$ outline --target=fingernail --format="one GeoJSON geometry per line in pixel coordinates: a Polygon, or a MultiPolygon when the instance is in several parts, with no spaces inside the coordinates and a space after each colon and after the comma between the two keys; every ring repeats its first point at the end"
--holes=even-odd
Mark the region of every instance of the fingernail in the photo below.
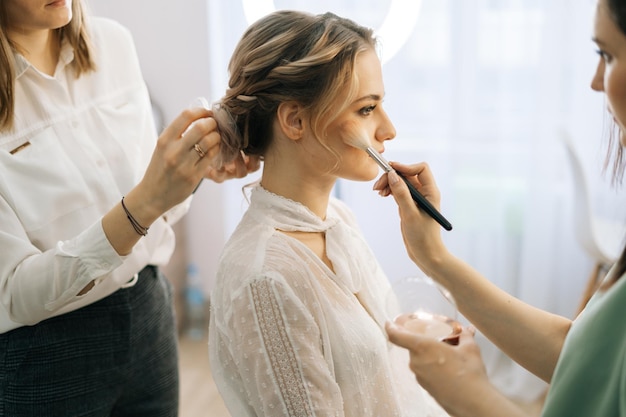
{"type": "Polygon", "coordinates": [[[398,174],[397,174],[395,170],[392,170],[388,172],[388,180],[390,185],[395,185],[399,180],[398,174]]]}

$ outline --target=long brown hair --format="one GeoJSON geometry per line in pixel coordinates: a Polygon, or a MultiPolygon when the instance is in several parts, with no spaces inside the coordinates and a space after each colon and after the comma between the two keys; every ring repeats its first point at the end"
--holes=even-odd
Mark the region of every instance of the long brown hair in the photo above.
{"type": "MultiPolygon", "coordinates": [[[[14,95],[16,72],[14,54],[17,50],[17,46],[12,42],[7,33],[8,19],[5,1],[0,0],[0,122],[0,131],[10,130],[13,126],[15,110],[15,100],[14,95]]],[[[74,60],[72,65],[77,77],[86,72],[95,70],[95,63],[92,56],[90,38],[85,25],[86,15],[86,8],[81,0],[73,0],[72,5],[72,20],[65,26],[55,30],[60,41],[67,40],[74,49],[74,60]]]]}

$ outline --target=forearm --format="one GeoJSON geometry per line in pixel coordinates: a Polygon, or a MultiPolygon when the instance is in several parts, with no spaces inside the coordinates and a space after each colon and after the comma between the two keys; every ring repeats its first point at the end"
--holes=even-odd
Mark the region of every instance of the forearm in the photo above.
{"type": "Polygon", "coordinates": [[[426,267],[428,273],[452,292],[456,300],[461,313],[488,338],[515,361],[539,377],[549,382],[559,356],[563,342],[571,324],[570,320],[538,309],[521,301],[500,289],[463,261],[449,254],[435,260],[426,267]]]}
{"type": "Polygon", "coordinates": [[[458,417],[500,417],[504,416],[511,417],[529,417],[521,408],[506,397],[491,384],[487,384],[474,390],[468,402],[464,403],[462,407],[456,407],[455,405],[443,406],[449,414],[458,417]]]}
{"type": "Polygon", "coordinates": [[[143,200],[138,190],[133,188],[124,198],[125,211],[121,200],[107,213],[102,217],[102,226],[106,236],[112,246],[118,254],[124,256],[129,254],[140,239],[143,237],[142,232],[149,232],[143,228],[148,229],[153,222],[157,220],[162,213],[158,210],[152,209],[151,205],[143,200]],[[133,221],[140,225],[139,229],[133,226],[133,221]]]}
{"type": "Polygon", "coordinates": [[[11,245],[3,252],[0,270],[0,297],[6,320],[3,321],[0,313],[0,326],[7,325],[6,319],[21,324],[33,324],[50,317],[63,307],[78,301],[81,289],[94,285],[95,281],[108,276],[123,263],[123,259],[111,247],[105,236],[99,223],[95,223],[81,234],[65,241],[60,241],[53,247],[43,252],[37,250],[28,242],[6,234],[0,240],[0,245],[5,244],[11,245]]]}

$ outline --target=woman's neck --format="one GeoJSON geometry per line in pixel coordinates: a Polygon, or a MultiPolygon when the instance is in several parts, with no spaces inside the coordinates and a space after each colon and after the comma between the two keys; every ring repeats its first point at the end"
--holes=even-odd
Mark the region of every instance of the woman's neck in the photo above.
{"type": "Polygon", "coordinates": [[[325,219],[330,196],[335,181],[319,179],[315,179],[301,175],[301,173],[296,170],[287,174],[275,172],[265,164],[261,181],[261,185],[268,191],[281,196],[300,203],[304,205],[321,219],[325,219]]]}
{"type": "Polygon", "coordinates": [[[20,53],[36,68],[40,71],[51,76],[54,75],[59,59],[60,43],[57,33],[53,30],[42,30],[25,33],[23,32],[10,32],[10,38],[17,47],[20,53]]]}

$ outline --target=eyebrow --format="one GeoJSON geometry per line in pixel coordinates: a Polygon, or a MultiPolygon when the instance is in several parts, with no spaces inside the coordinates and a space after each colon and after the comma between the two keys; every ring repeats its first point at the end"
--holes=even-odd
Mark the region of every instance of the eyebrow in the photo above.
{"type": "Polygon", "coordinates": [[[601,40],[595,37],[592,37],[591,40],[595,43],[599,45],[605,45],[605,43],[601,40]]]}
{"type": "Polygon", "coordinates": [[[359,98],[354,101],[357,102],[368,100],[373,100],[378,101],[382,100],[382,96],[377,94],[370,94],[359,98]]]}

